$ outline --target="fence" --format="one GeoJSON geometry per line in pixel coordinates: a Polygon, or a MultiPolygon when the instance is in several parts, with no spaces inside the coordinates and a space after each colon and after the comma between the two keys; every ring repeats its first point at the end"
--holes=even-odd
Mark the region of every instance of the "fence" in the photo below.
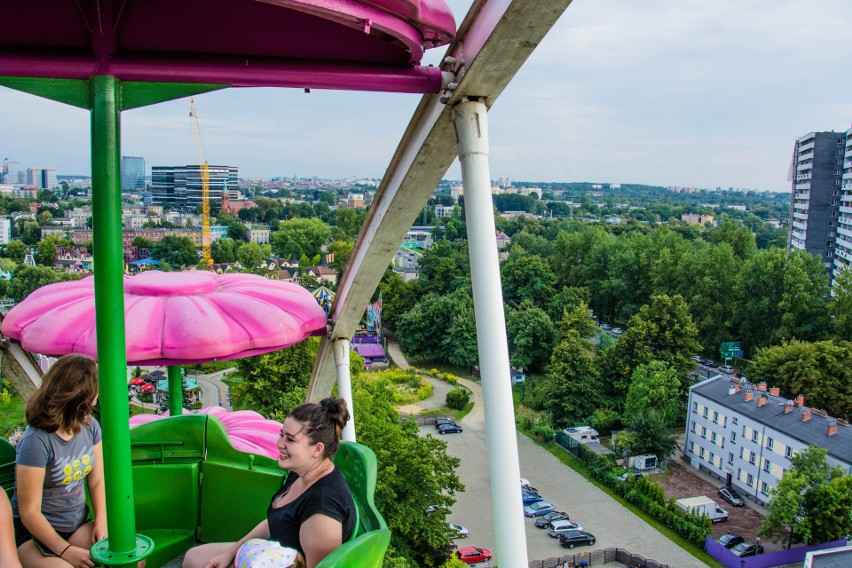
{"type": "Polygon", "coordinates": [[[708,536],[705,543],[705,550],[712,556],[729,568],[767,568],[802,562],[807,552],[817,550],[845,546],[847,541],[843,540],[773,552],[745,558],[739,558],[732,552],[708,536]]]}
{"type": "Polygon", "coordinates": [[[607,548],[590,552],[580,552],[572,555],[533,561],[529,562],[528,568],[562,568],[567,561],[569,567],[598,566],[611,562],[618,562],[633,568],[672,568],[668,565],[660,563],[652,559],[647,559],[639,555],[633,554],[623,548],[607,548]]]}

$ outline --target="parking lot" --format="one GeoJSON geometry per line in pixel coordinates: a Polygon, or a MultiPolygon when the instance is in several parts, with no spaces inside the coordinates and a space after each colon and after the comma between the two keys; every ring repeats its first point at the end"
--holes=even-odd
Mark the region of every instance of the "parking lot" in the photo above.
{"type": "MultiPolygon", "coordinates": [[[[625,548],[631,552],[680,568],[701,567],[703,563],[673,543],[652,527],[520,433],[517,437],[522,476],[529,480],[544,498],[552,502],[558,510],[567,511],[572,519],[597,537],[596,545],[587,550],[611,547],[625,548]]],[[[467,490],[459,495],[448,520],[470,528],[470,537],[459,541],[459,546],[478,546],[487,548],[496,554],[486,443],[479,385],[473,383],[477,403],[474,410],[461,423],[465,432],[439,437],[448,443],[448,453],[461,459],[459,474],[467,490]]],[[[529,560],[539,560],[568,554],[555,539],[549,536],[546,530],[535,528],[533,519],[526,519],[525,524],[529,560]]],[[[423,426],[420,431],[424,435],[435,434],[434,426],[423,426]]],[[[578,553],[585,548],[580,546],[571,552],[578,553]]]]}

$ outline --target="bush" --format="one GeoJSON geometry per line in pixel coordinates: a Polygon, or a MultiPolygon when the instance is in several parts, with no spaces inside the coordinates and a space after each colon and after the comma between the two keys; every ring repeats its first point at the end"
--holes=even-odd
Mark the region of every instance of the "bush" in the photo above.
{"type": "Polygon", "coordinates": [[[449,408],[457,410],[463,410],[469,402],[470,398],[470,393],[467,389],[457,388],[448,392],[446,396],[446,404],[449,408]]]}

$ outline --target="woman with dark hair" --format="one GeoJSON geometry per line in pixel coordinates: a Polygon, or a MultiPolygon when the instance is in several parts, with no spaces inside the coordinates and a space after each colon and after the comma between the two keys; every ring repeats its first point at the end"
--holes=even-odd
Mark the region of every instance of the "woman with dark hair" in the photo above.
{"type": "Polygon", "coordinates": [[[17,445],[15,492],[11,502],[14,518],[15,540],[23,568],[72,566],[79,568],[94,566],[88,551],[92,544],[107,537],[103,465],[100,427],[91,414],[98,397],[97,365],[93,360],[82,355],[72,354],[61,357],[44,376],[41,387],[27,403],[26,418],[29,425],[17,445]],[[89,511],[86,501],[86,486],[91,499],[95,520],[89,521],[89,511]]]}
{"type": "Polygon", "coordinates": [[[332,551],[350,538],[354,530],[356,517],[355,505],[346,481],[331,459],[337,453],[341,432],[350,417],[345,401],[340,398],[327,398],[318,403],[309,403],[298,406],[286,417],[278,444],[280,468],[290,470],[281,488],[272,498],[265,519],[240,541],[233,543],[210,543],[188,550],[183,564],[184,568],[228,568],[233,565],[238,551],[243,544],[252,539],[268,539],[284,547],[296,549],[308,568],[313,568],[332,551]]]}

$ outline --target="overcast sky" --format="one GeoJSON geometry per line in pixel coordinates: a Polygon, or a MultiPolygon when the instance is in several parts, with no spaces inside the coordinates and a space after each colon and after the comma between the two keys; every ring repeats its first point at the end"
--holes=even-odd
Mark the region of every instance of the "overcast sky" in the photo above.
{"type": "MultiPolygon", "coordinates": [[[[580,181],[789,190],[787,175],[794,139],[811,131],[848,129],[852,120],[852,81],[849,32],[852,27],[852,1],[843,0],[575,0],[490,111],[491,176],[533,181],[580,181]]],[[[381,177],[420,97],[416,95],[260,89],[232,89],[197,96],[196,101],[208,162],[238,166],[241,176],[381,177]]],[[[56,167],[59,174],[90,174],[89,112],[0,88],[0,155],[26,166],[56,167]]],[[[122,113],[122,154],[145,157],[149,166],[198,163],[186,99],[122,113]]],[[[448,0],[460,24],[471,0],[448,0]]],[[[456,163],[446,177],[461,177],[456,163]]],[[[443,47],[428,58],[439,62],[443,47]]]]}

